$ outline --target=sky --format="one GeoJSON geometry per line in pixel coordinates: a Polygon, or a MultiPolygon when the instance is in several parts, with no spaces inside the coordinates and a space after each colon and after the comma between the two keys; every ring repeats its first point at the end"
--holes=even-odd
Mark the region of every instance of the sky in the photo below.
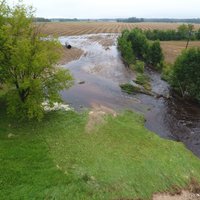
{"type": "MultiPolygon", "coordinates": [[[[36,17],[55,18],[79,18],[83,19],[112,18],[142,17],[143,18],[200,18],[200,0],[136,0],[74,0],[24,0],[24,4],[31,5],[36,9],[36,17]]],[[[8,3],[13,4],[17,0],[7,0],[8,3]]]]}

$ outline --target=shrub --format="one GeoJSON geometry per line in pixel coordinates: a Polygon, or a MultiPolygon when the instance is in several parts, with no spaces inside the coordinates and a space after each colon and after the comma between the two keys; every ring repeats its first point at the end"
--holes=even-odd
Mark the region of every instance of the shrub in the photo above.
{"type": "Polygon", "coordinates": [[[132,49],[131,42],[127,41],[126,36],[122,35],[122,36],[118,38],[118,47],[121,52],[121,54],[126,64],[127,63],[129,65],[133,63],[135,63],[135,56],[132,49]]]}
{"type": "Polygon", "coordinates": [[[173,68],[172,64],[168,64],[164,63],[163,65],[161,77],[163,80],[170,82],[172,74],[172,66],[173,68]]]}
{"type": "Polygon", "coordinates": [[[150,90],[151,88],[149,81],[149,77],[148,76],[144,74],[138,73],[136,79],[135,83],[136,82],[138,84],[143,86],[146,90],[150,90]]]}
{"type": "Polygon", "coordinates": [[[192,49],[184,50],[182,53],[177,59],[174,65],[172,73],[171,82],[172,87],[177,91],[184,97],[187,96],[191,97],[200,101],[200,52],[200,48],[190,48],[192,49]]]}
{"type": "Polygon", "coordinates": [[[132,45],[132,49],[135,55],[138,59],[144,59],[145,56],[147,52],[148,48],[148,41],[145,35],[142,31],[142,30],[135,28],[137,29],[134,29],[130,32],[128,36],[128,40],[130,41],[132,45]]]}
{"type": "Polygon", "coordinates": [[[149,45],[149,47],[146,59],[148,64],[152,65],[156,69],[161,70],[162,68],[162,64],[164,60],[164,56],[162,52],[162,47],[161,49],[160,42],[158,41],[157,41],[153,42],[153,43],[149,45]]]}
{"type": "Polygon", "coordinates": [[[131,68],[137,72],[139,73],[143,73],[144,71],[145,63],[142,61],[137,60],[135,64],[130,66],[132,67],[131,68]]]}

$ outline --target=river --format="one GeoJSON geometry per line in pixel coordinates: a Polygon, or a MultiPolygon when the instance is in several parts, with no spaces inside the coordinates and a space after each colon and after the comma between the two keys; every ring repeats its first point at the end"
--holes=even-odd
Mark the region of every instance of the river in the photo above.
{"type": "MultiPolygon", "coordinates": [[[[73,87],[66,91],[62,92],[63,100],[68,103],[77,110],[80,110],[84,108],[90,108],[95,104],[103,105],[118,111],[129,110],[136,111],[143,114],[146,120],[145,125],[148,129],[154,132],[164,138],[175,140],[181,142],[196,155],[200,158],[200,106],[192,103],[182,101],[175,98],[165,99],[167,98],[157,98],[142,94],[129,95],[121,91],[120,84],[126,83],[131,81],[135,78],[135,74],[125,66],[121,60],[121,56],[117,49],[117,40],[118,34],[90,34],[90,35],[59,37],[60,41],[64,45],[66,41],[76,48],[82,49],[84,53],[79,60],[76,60],[66,64],[64,67],[69,69],[75,78],[75,83],[73,87]]],[[[145,72],[150,78],[152,90],[158,94],[168,95],[170,91],[167,83],[160,78],[160,74],[147,68],[145,72]]]]}

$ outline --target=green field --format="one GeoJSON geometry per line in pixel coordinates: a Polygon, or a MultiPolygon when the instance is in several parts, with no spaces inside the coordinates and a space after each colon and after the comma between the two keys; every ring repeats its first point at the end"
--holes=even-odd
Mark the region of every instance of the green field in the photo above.
{"type": "Polygon", "coordinates": [[[138,198],[149,199],[153,193],[158,192],[169,191],[173,192],[174,188],[181,188],[187,186],[193,178],[200,181],[200,161],[180,143],[165,140],[160,138],[153,133],[145,129],[143,125],[144,121],[142,117],[137,114],[130,112],[126,112],[114,118],[110,116],[105,117],[105,123],[96,128],[90,133],[85,132],[85,128],[88,118],[88,113],[79,114],[74,112],[54,112],[47,114],[42,122],[17,123],[7,118],[3,101],[1,99],[0,122],[0,195],[1,199],[68,199],[72,200],[83,199],[95,199],[100,200],[105,199],[138,198]]]}

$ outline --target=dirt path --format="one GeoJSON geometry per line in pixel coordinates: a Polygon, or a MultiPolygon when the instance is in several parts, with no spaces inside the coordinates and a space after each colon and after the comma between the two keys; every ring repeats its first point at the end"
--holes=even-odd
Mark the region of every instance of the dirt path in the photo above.
{"type": "Polygon", "coordinates": [[[104,122],[104,117],[107,115],[111,115],[115,117],[116,117],[117,113],[113,110],[110,108],[97,104],[93,104],[93,108],[92,109],[89,113],[89,117],[88,122],[86,126],[86,132],[90,133],[93,129],[104,122]]]}
{"type": "Polygon", "coordinates": [[[200,194],[197,194],[191,193],[187,191],[183,191],[180,195],[175,195],[173,196],[169,194],[160,194],[154,195],[153,200],[200,200],[200,194]]]}

